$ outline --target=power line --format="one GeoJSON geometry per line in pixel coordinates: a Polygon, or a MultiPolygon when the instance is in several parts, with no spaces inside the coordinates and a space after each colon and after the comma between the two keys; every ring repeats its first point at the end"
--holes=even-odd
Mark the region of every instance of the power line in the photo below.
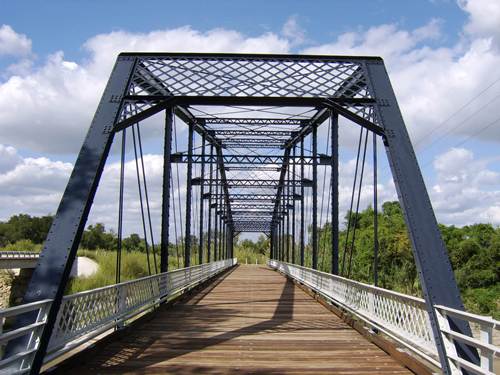
{"type": "Polygon", "coordinates": [[[496,79],[485,88],[475,95],[459,108],[449,116],[437,126],[435,127],[429,132],[422,137],[422,138],[415,142],[415,146],[416,146],[421,143],[424,139],[433,134],[439,127],[443,125],[453,118],[456,115],[472,103],[497,83],[500,81],[500,77],[496,79]]]}

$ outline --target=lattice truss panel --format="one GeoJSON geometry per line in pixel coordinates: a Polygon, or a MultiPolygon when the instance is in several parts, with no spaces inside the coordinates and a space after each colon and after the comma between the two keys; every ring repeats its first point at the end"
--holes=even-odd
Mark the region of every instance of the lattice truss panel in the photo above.
{"type": "Polygon", "coordinates": [[[189,57],[154,57],[140,58],[130,91],[132,95],[214,96],[271,97],[335,97],[370,98],[362,63],[331,59],[311,59],[261,58],[189,57]]]}
{"type": "Polygon", "coordinates": [[[192,56],[167,55],[163,56],[139,56],[133,77],[129,86],[128,97],[133,99],[127,99],[121,115],[122,120],[147,108],[165,97],[190,97],[289,98],[321,98],[345,99],[344,107],[364,118],[376,123],[374,116],[372,105],[367,103],[371,99],[375,99],[369,88],[366,71],[363,60],[343,58],[317,58],[307,57],[303,58],[230,56],[192,56]],[[362,100],[356,105],[353,100],[362,100]],[[368,100],[363,104],[362,99],[368,100]]]}

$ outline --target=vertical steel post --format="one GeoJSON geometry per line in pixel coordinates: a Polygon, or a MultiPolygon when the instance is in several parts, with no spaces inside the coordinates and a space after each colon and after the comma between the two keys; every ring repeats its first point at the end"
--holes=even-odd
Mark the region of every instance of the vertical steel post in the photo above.
{"type": "Polygon", "coordinates": [[[378,185],[377,164],[377,135],[373,132],[373,188],[374,202],[373,200],[374,220],[374,260],[373,269],[374,285],[377,286],[378,284],[378,254],[379,250],[378,231],[378,190],[377,183],[378,185]]]}
{"type": "Polygon", "coordinates": [[[283,261],[282,256],[282,227],[281,216],[279,220],[278,235],[278,259],[279,261],[283,261]]]}
{"type": "Polygon", "coordinates": [[[287,164],[286,169],[287,167],[287,171],[285,177],[286,190],[284,189],[285,190],[287,195],[285,203],[286,221],[286,262],[290,262],[290,223],[289,209],[290,201],[290,182],[289,184],[290,178],[290,164],[287,164]]]}
{"type": "MultiPolygon", "coordinates": [[[[215,186],[215,197],[214,218],[214,261],[218,261],[218,222],[219,224],[218,218],[219,200],[218,196],[219,192],[219,183],[217,182],[215,186]]],[[[219,167],[216,163],[215,168],[215,180],[219,182],[219,167]]]]}
{"type": "Polygon", "coordinates": [[[338,140],[338,114],[332,111],[331,116],[331,243],[331,273],[338,276],[339,270],[339,210],[338,191],[339,177],[338,173],[339,163],[338,140]]]}
{"type": "Polygon", "coordinates": [[[277,222],[273,223],[274,226],[273,231],[274,238],[273,241],[273,259],[274,259],[278,260],[277,251],[277,241],[278,241],[277,237],[278,233],[277,234],[278,229],[277,226],[277,222]]]}
{"type": "MultiPolygon", "coordinates": [[[[305,215],[304,198],[305,190],[303,182],[301,185],[301,201],[300,224],[300,265],[304,267],[305,261],[305,215]]],[[[304,140],[302,137],[301,142],[301,153],[300,151],[301,157],[300,166],[301,180],[304,181],[305,174],[304,161],[304,140]]]]}
{"type": "MultiPolygon", "coordinates": [[[[225,218],[223,216],[222,223],[222,247],[222,259],[226,259],[227,257],[227,236],[226,238],[227,232],[227,226],[225,218]]],[[[225,217],[225,212],[223,214],[225,217]]]]}
{"type": "Polygon", "coordinates": [[[192,164],[193,147],[194,127],[191,122],[188,126],[189,126],[188,137],[188,155],[187,172],[186,195],[186,205],[185,228],[185,246],[184,263],[184,267],[189,267],[191,264],[191,228],[192,188],[192,164]]]}
{"type": "Polygon", "coordinates": [[[212,200],[213,168],[213,162],[212,164],[214,146],[210,144],[210,152],[209,175],[209,190],[208,207],[207,240],[207,262],[208,264],[211,260],[212,232],[211,234],[212,229],[211,227],[212,225],[212,200]]]}
{"type": "MultiPolygon", "coordinates": [[[[222,183],[222,165],[219,161],[220,174],[220,181],[217,183],[220,185],[219,206],[219,242],[218,240],[219,244],[218,261],[219,260],[223,259],[224,251],[224,244],[223,237],[224,229],[223,225],[224,225],[223,219],[224,213],[223,188],[222,183]]],[[[218,154],[218,160],[221,158],[218,154]]]]}
{"type": "Polygon", "coordinates": [[[228,259],[230,259],[233,257],[232,254],[232,246],[233,234],[232,225],[229,225],[228,223],[227,235],[228,259]]]}
{"type": "Polygon", "coordinates": [[[295,239],[296,220],[296,217],[295,212],[296,214],[295,206],[295,202],[296,186],[295,188],[296,180],[296,147],[294,144],[293,149],[293,166],[292,181],[293,185],[292,208],[292,233],[291,237],[292,243],[292,257],[291,261],[294,265],[296,262],[295,239]]]}
{"type": "MultiPolygon", "coordinates": [[[[282,261],[285,261],[286,259],[285,246],[285,211],[284,204],[282,204],[282,221],[281,219],[282,227],[282,240],[281,245],[282,261]]],[[[284,195],[282,198],[282,202],[284,202],[284,195]]]]}
{"type": "Polygon", "coordinates": [[[317,167],[318,163],[317,158],[317,127],[318,126],[314,125],[312,131],[312,153],[313,157],[312,170],[313,179],[312,194],[312,268],[317,270],[318,262],[318,237],[317,230],[318,232],[317,223],[317,167]]]}
{"type": "Polygon", "coordinates": [[[167,108],[165,112],[165,124],[164,147],[163,183],[162,188],[163,195],[162,198],[162,211],[161,234],[160,261],[160,272],[168,272],[168,266],[169,233],[170,215],[170,191],[171,169],[171,160],[172,130],[174,111],[173,113],[173,108],[167,108]]]}
{"type": "Polygon", "coordinates": [[[119,199],[118,215],[117,238],[117,246],[116,269],[116,277],[115,279],[117,284],[121,282],[121,263],[123,232],[123,209],[124,187],[125,165],[126,141],[126,128],[122,132],[121,150],[120,167],[119,199]]]}
{"type": "Polygon", "coordinates": [[[205,169],[205,149],[206,139],[204,133],[202,136],[202,147],[201,152],[203,156],[202,157],[201,167],[200,196],[199,219],[199,248],[198,252],[199,258],[199,264],[203,264],[203,250],[204,246],[203,242],[204,238],[204,197],[203,199],[204,191],[205,169]]]}
{"type": "Polygon", "coordinates": [[[271,224],[271,235],[269,239],[269,257],[270,259],[274,259],[274,231],[273,224],[271,224]]]}

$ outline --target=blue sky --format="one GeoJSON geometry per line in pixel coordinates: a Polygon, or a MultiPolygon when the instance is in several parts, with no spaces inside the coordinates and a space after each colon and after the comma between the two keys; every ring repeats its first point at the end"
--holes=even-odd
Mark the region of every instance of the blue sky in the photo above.
{"type": "Polygon", "coordinates": [[[290,16],[296,15],[302,27],[307,30],[307,37],[318,43],[324,43],[339,34],[359,28],[366,28],[376,24],[388,24],[397,23],[408,29],[420,27],[431,19],[436,18],[443,20],[443,32],[448,43],[454,43],[467,17],[454,1],[439,0],[431,1],[424,0],[412,1],[385,0],[345,1],[256,0],[250,1],[221,0],[211,1],[161,1],[155,0],[140,3],[132,0],[113,1],[83,0],[59,1],[2,1],[2,10],[0,16],[0,23],[10,25],[18,32],[29,35],[33,42],[33,50],[39,57],[58,50],[64,50],[66,57],[70,59],[84,58],[85,54],[80,47],[88,39],[97,34],[106,33],[118,30],[126,30],[132,32],[145,32],[188,25],[202,31],[221,27],[236,30],[248,35],[257,35],[269,31],[279,31],[290,16]]]}
{"type": "MultiPolygon", "coordinates": [[[[385,60],[439,220],[446,223],[461,225],[482,221],[500,224],[500,162],[498,153],[500,137],[500,5],[497,0],[371,1],[150,1],[142,3],[127,1],[2,1],[0,15],[0,221],[19,211],[36,214],[54,213],[116,54],[124,50],[192,51],[207,52],[255,52],[381,55],[385,60]]],[[[90,221],[103,221],[113,227],[110,203],[116,179],[116,158],[112,156],[90,221]]],[[[155,175],[160,146],[154,120],[144,129],[153,185],[161,183],[161,175],[155,175]]],[[[342,174],[346,192],[352,178],[353,130],[346,125],[340,139],[344,148],[342,174]]],[[[395,192],[386,166],[382,166],[381,199],[395,199],[395,192]]],[[[363,203],[369,204],[369,185],[363,203]]]]}

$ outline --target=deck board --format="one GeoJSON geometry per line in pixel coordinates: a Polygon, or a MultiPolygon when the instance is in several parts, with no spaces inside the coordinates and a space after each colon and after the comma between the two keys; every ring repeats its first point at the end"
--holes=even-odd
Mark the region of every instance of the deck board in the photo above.
{"type": "Polygon", "coordinates": [[[161,307],[153,320],[139,324],[131,333],[107,345],[86,362],[65,370],[72,374],[107,373],[132,374],[137,373],[222,374],[230,373],[249,374],[408,374],[412,373],[370,342],[284,277],[272,270],[263,266],[247,266],[241,265],[220,278],[189,300],[167,308],[161,307]]]}

